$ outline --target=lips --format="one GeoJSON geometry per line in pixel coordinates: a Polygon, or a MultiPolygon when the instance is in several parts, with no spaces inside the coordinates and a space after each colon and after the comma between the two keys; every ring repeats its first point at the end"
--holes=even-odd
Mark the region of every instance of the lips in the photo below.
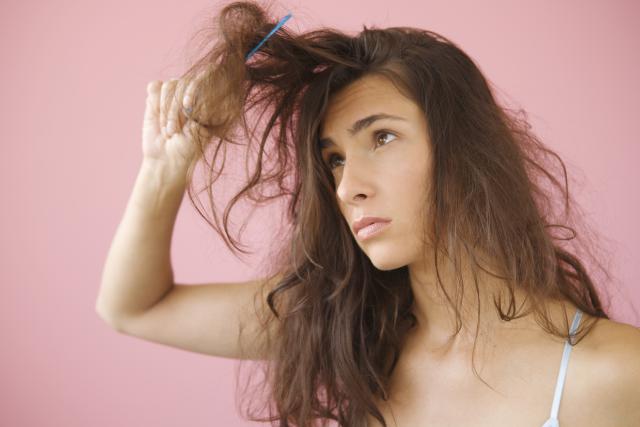
{"type": "Polygon", "coordinates": [[[354,222],[352,227],[353,227],[354,234],[358,234],[359,230],[365,227],[378,222],[382,223],[386,223],[392,220],[388,218],[378,217],[366,216],[354,222]]]}

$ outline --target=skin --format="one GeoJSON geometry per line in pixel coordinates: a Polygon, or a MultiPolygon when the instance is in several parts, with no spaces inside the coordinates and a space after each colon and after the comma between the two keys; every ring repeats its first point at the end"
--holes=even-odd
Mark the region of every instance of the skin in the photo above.
{"type": "MultiPolygon", "coordinates": [[[[416,306],[414,312],[419,324],[408,336],[390,383],[390,402],[377,402],[389,426],[450,425],[523,425],[540,427],[548,416],[565,341],[546,334],[530,315],[507,323],[500,320],[492,303],[493,296],[505,291],[506,283],[479,271],[479,302],[467,261],[463,259],[462,329],[454,339],[455,314],[438,291],[432,257],[427,247],[427,258],[423,259],[423,221],[427,180],[431,177],[432,157],[425,113],[413,101],[405,97],[385,77],[368,75],[332,95],[319,134],[321,139],[331,139],[335,144],[322,149],[323,158],[333,169],[339,208],[348,224],[364,215],[392,218],[390,226],[365,242],[353,236],[376,268],[386,271],[408,265],[416,306]],[[382,119],[353,135],[349,130],[357,120],[378,112],[399,116],[405,120],[382,119]],[[473,374],[470,361],[476,332],[478,333],[475,360],[476,370],[495,390],[488,387],[473,374]],[[480,311],[480,327],[475,325],[480,311]]],[[[635,327],[601,318],[590,334],[572,349],[567,382],[563,392],[560,421],[583,426],[623,426],[640,425],[640,368],[640,331],[635,327]]],[[[565,316],[571,321],[577,309],[572,303],[548,302],[550,320],[563,326],[565,316]]],[[[440,259],[440,276],[450,297],[455,300],[455,285],[452,267],[440,259]]],[[[522,306],[525,295],[515,289],[516,307],[522,306]]],[[[495,264],[484,257],[483,263],[490,271],[495,264]]],[[[378,422],[368,417],[369,426],[379,426],[378,422]]]]}

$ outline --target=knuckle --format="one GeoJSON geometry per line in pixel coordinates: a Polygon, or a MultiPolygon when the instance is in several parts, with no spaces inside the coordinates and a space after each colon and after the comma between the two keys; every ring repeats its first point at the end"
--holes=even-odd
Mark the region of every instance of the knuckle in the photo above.
{"type": "Polygon", "coordinates": [[[146,89],[149,94],[153,94],[154,93],[156,88],[159,81],[158,80],[154,80],[147,83],[146,89]]]}

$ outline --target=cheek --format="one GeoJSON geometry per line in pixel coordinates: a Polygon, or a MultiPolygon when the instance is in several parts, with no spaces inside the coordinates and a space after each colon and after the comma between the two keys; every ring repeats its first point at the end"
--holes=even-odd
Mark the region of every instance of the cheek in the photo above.
{"type": "Polygon", "coordinates": [[[392,195],[396,192],[401,195],[417,202],[418,199],[422,199],[427,188],[426,184],[430,176],[427,163],[426,154],[420,150],[413,150],[389,157],[389,162],[385,167],[385,171],[384,176],[388,178],[386,181],[393,188],[388,188],[392,195]]]}
{"type": "Polygon", "coordinates": [[[417,230],[419,225],[418,222],[424,219],[425,198],[426,186],[425,182],[424,171],[406,168],[397,178],[400,184],[394,190],[390,199],[394,213],[401,216],[405,225],[411,230],[417,230]]]}
{"type": "Polygon", "coordinates": [[[404,226],[411,230],[421,230],[421,224],[424,220],[426,206],[428,206],[428,183],[430,179],[430,169],[425,152],[405,154],[402,163],[396,163],[396,167],[389,176],[390,178],[386,186],[386,195],[388,199],[388,206],[395,215],[400,215],[404,226]]]}

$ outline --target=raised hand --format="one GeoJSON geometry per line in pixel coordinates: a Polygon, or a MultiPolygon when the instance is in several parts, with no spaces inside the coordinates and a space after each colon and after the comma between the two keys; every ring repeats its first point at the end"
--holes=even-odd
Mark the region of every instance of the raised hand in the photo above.
{"type": "Polygon", "coordinates": [[[171,79],[167,81],[156,80],[147,84],[147,95],[142,132],[142,145],[144,160],[153,162],[177,172],[184,171],[191,161],[196,152],[193,136],[199,125],[185,115],[185,108],[190,108],[193,97],[193,81],[185,90],[183,81],[179,79],[171,79]],[[185,93],[184,98],[178,99],[176,94],[185,93]]]}

